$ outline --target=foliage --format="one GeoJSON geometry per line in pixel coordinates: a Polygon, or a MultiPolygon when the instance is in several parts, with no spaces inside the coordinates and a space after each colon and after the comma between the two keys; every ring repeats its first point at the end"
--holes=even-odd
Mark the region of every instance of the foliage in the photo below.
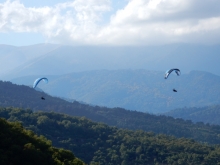
{"type": "MultiPolygon", "coordinates": [[[[40,110],[44,111],[64,113],[72,116],[76,116],[85,117],[94,121],[101,122],[105,123],[111,126],[115,126],[120,128],[124,128],[134,130],[142,130],[159,134],[164,134],[171,135],[176,137],[180,137],[191,138],[197,141],[210,143],[213,144],[220,144],[220,126],[205,124],[201,122],[194,124],[190,120],[176,119],[162,115],[158,116],[141,112],[133,111],[126,110],[122,108],[111,108],[95,106],[92,106],[80,103],[76,101],[72,102],[73,103],[54,97],[50,96],[42,92],[38,92],[26,86],[20,85],[22,86],[15,85],[9,82],[0,82],[0,106],[10,106],[24,108],[22,109],[30,108],[35,111],[40,110]],[[47,99],[43,100],[40,99],[42,95],[47,99]]],[[[14,118],[12,114],[11,118],[15,121],[14,118]]],[[[41,118],[42,122],[45,119],[41,118]]]]}
{"type": "Polygon", "coordinates": [[[44,136],[39,136],[35,135],[32,131],[24,129],[19,122],[10,123],[3,119],[0,119],[0,125],[1,129],[0,138],[0,165],[13,165],[17,164],[28,165],[40,165],[38,164],[45,165],[83,165],[84,163],[73,155],[70,151],[62,149],[55,148],[51,146],[51,141],[47,140],[44,136]]]}
{"type": "MultiPolygon", "coordinates": [[[[50,112],[33,112],[30,110],[26,110],[15,108],[0,108],[0,115],[10,121],[18,121],[23,124],[26,128],[31,130],[38,134],[42,134],[51,141],[57,147],[61,147],[73,151],[75,155],[87,163],[94,165],[98,164],[101,165],[113,165],[117,164],[126,165],[155,164],[183,165],[187,164],[196,165],[215,165],[220,164],[220,146],[217,145],[213,146],[199,143],[191,139],[180,138],[178,139],[174,137],[161,134],[156,135],[156,134],[139,130],[135,131],[124,129],[119,129],[115,127],[110,127],[104,124],[93,122],[83,117],[72,117],[67,115],[50,112]]],[[[29,143],[25,143],[27,148],[33,149],[34,147],[29,143]]]]}

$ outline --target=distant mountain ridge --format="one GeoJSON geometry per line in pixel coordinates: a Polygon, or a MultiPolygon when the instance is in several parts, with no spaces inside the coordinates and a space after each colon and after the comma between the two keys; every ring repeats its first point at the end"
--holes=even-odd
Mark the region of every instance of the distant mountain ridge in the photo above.
{"type": "Polygon", "coordinates": [[[30,75],[39,75],[43,74],[50,75],[57,75],[75,72],[108,69],[106,70],[129,69],[141,69],[161,71],[165,71],[170,68],[177,67],[181,69],[183,73],[187,73],[193,70],[198,70],[210,72],[214,74],[220,75],[219,60],[220,62],[220,45],[210,45],[212,46],[202,45],[174,44],[160,46],[130,47],[118,47],[96,46],[75,46],[44,44],[46,45],[34,45],[25,47],[14,47],[4,48],[0,46],[0,56],[11,57],[1,59],[2,64],[0,65],[7,67],[0,75],[2,80],[9,80],[13,78],[30,75]]]}
{"type": "Polygon", "coordinates": [[[187,120],[191,120],[194,122],[202,122],[211,124],[220,125],[220,119],[219,121],[220,115],[220,105],[211,105],[213,106],[208,106],[197,108],[199,107],[188,107],[176,109],[170,111],[162,114],[165,114],[163,115],[171,116],[175,118],[181,118],[187,120]]]}
{"type": "MultiPolygon", "coordinates": [[[[178,76],[174,73],[170,75],[168,79],[164,80],[164,72],[143,70],[99,70],[82,72],[78,72],[57,76],[52,76],[48,75],[49,83],[47,84],[40,84],[40,88],[50,95],[86,102],[86,103],[95,105],[111,107],[120,107],[131,110],[154,113],[162,113],[173,109],[185,107],[200,107],[217,104],[220,104],[220,80],[220,76],[215,75],[207,72],[199,71],[192,71],[189,73],[178,76]],[[172,92],[173,88],[177,89],[177,93],[172,92]]],[[[27,76],[11,80],[14,83],[18,84],[31,85],[38,76],[27,76]]]]}
{"type": "Polygon", "coordinates": [[[13,69],[18,67],[22,65],[26,65],[27,60],[29,64],[31,60],[39,57],[59,47],[61,45],[49,44],[40,44],[28,46],[23,46],[19,47],[8,45],[4,45],[0,44],[0,62],[1,68],[0,73],[1,77],[7,73],[12,71],[13,69]]]}

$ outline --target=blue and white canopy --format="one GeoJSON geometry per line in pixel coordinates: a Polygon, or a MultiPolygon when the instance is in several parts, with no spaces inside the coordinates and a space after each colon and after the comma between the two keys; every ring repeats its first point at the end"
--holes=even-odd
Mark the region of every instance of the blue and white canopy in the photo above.
{"type": "Polygon", "coordinates": [[[175,71],[178,76],[181,74],[180,70],[176,68],[172,68],[174,69],[167,70],[165,73],[165,74],[164,78],[167,79],[168,77],[171,73],[171,72],[175,71]]]}
{"type": "Polygon", "coordinates": [[[46,83],[48,83],[48,79],[44,77],[42,78],[38,78],[34,81],[33,88],[36,88],[40,81],[42,81],[42,80],[46,83]]]}

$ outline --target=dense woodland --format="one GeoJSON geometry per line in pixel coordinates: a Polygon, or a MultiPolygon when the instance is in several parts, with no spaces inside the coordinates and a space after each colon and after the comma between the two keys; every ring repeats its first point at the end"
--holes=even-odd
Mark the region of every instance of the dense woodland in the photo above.
{"type": "Polygon", "coordinates": [[[133,131],[125,129],[119,129],[115,127],[110,127],[105,124],[93,122],[83,117],[72,117],[67,115],[50,112],[33,112],[30,110],[24,110],[17,108],[0,108],[0,116],[5,118],[9,121],[16,121],[21,123],[26,128],[33,131],[38,134],[42,134],[51,141],[54,146],[59,147],[73,151],[74,154],[85,162],[91,165],[114,165],[118,164],[123,165],[157,164],[172,165],[183,165],[187,164],[192,165],[215,165],[220,164],[220,145],[212,145],[202,144],[190,139],[181,138],[177,139],[176,137],[159,134],[157,135],[151,132],[140,131],[133,131]]]}
{"type": "Polygon", "coordinates": [[[212,144],[220,144],[220,126],[216,125],[204,124],[203,122],[199,122],[195,124],[191,120],[175,119],[172,117],[168,117],[163,115],[159,116],[154,115],[135,111],[131,111],[120,108],[109,108],[105,107],[93,106],[82,104],[76,101],[71,103],[61,99],[54,97],[52,97],[42,92],[38,92],[31,88],[26,86],[15,85],[9,82],[4,82],[0,81],[0,106],[7,107],[7,106],[18,107],[25,109],[29,108],[35,111],[39,110],[44,111],[64,113],[72,116],[76,116],[85,117],[93,121],[102,122],[107,124],[111,126],[115,126],[119,128],[123,128],[133,130],[142,130],[158,134],[162,134],[171,135],[176,137],[180,137],[190,138],[200,142],[206,142],[212,144]],[[46,100],[40,100],[41,96],[45,96],[46,100]]]}
{"type": "Polygon", "coordinates": [[[0,118],[0,126],[1,130],[0,137],[0,164],[3,165],[32,165],[85,165],[82,161],[75,157],[72,152],[67,150],[55,148],[51,146],[51,141],[47,140],[43,135],[39,136],[35,135],[32,131],[24,129],[19,122],[11,123],[8,122],[4,119],[0,118]]]}
{"type": "Polygon", "coordinates": [[[175,118],[182,118],[186,120],[191,120],[194,122],[202,122],[211,124],[220,125],[220,105],[211,105],[213,106],[198,107],[200,108],[195,107],[191,108],[188,107],[176,109],[166,113],[164,113],[164,115],[171,116],[175,118]]]}

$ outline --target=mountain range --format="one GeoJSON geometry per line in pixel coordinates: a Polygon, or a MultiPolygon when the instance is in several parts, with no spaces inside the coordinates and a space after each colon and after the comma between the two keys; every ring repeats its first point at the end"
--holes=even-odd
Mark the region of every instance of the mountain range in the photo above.
{"type": "MultiPolygon", "coordinates": [[[[84,117],[93,121],[97,122],[101,122],[109,125],[110,126],[115,126],[119,128],[134,130],[141,130],[149,132],[153,132],[157,134],[162,134],[171,135],[179,138],[181,137],[190,138],[200,142],[205,142],[213,144],[217,144],[220,143],[220,126],[216,125],[204,124],[203,122],[193,123],[191,120],[175,119],[172,117],[168,117],[164,115],[156,115],[140,112],[135,111],[131,111],[121,108],[110,108],[97,106],[93,106],[80,103],[76,101],[72,102],[69,102],[59,98],[51,96],[43,92],[37,91],[27,86],[21,85],[16,85],[9,82],[4,82],[0,81],[0,107],[12,107],[21,108],[28,111],[31,110],[35,112],[38,111],[58,113],[66,114],[71,116],[84,117]],[[42,95],[46,99],[44,100],[41,99],[42,95]]],[[[16,116],[21,114],[14,114],[2,112],[0,116],[6,118],[10,121],[17,121],[18,119],[16,116]]],[[[25,116],[21,115],[21,119],[18,120],[22,120],[25,116]]]]}
{"type": "Polygon", "coordinates": [[[92,165],[120,164],[124,165],[143,164],[216,164],[220,162],[219,156],[220,128],[218,120],[220,116],[219,90],[220,82],[219,59],[220,45],[213,46],[178,44],[160,46],[136,47],[93,47],[89,46],[77,47],[47,44],[41,44],[24,47],[17,47],[6,45],[0,45],[0,59],[1,69],[0,73],[1,79],[6,81],[0,81],[0,122],[2,130],[0,135],[1,141],[0,146],[0,164],[31,164],[71,164],[83,164],[83,161],[92,165]],[[166,81],[163,77],[166,69],[178,67],[182,73],[179,77],[173,72],[166,81]],[[36,90],[31,87],[35,79],[45,75],[49,80],[48,84],[40,83],[36,90]],[[55,147],[61,147],[61,149],[51,147],[51,141],[55,147]],[[174,87],[178,92],[173,92],[174,87]]]}
{"type": "MultiPolygon", "coordinates": [[[[176,161],[189,164],[216,164],[219,160],[219,149],[220,137],[220,126],[201,122],[194,123],[190,120],[184,120],[180,118],[175,118],[163,115],[155,115],[141,112],[126,110],[122,108],[110,108],[83,104],[76,101],[70,102],[57,97],[53,97],[41,91],[35,90],[31,87],[23,85],[17,85],[10,82],[4,82],[0,81],[0,117],[9,121],[23,124],[26,129],[31,130],[39,135],[44,135],[47,139],[51,140],[54,146],[70,150],[79,158],[83,161],[92,165],[99,163],[103,165],[111,163],[112,164],[153,164],[158,163],[175,164],[176,161]],[[44,96],[45,100],[40,99],[44,96]]],[[[30,142],[27,146],[33,149],[33,146],[30,142]]],[[[213,114],[207,113],[207,118],[213,114]]],[[[69,153],[61,149],[62,152],[69,153]]]]}
{"type": "Polygon", "coordinates": [[[57,48],[60,45],[45,44],[33,45],[29,46],[25,46],[19,47],[8,45],[1,45],[0,43],[0,63],[1,67],[0,74],[1,76],[5,75],[9,72],[10,73],[13,69],[18,67],[22,65],[26,65],[27,61],[30,66],[32,58],[37,60],[40,57],[53,50],[57,48]]]}
{"type": "MultiPolygon", "coordinates": [[[[160,71],[137,70],[133,70],[102,70],[78,72],[62,75],[49,75],[45,76],[49,79],[48,85],[42,82],[37,86],[45,92],[53,96],[84,102],[88,104],[95,105],[104,106],[112,108],[117,107],[121,107],[126,109],[152,113],[163,113],[177,108],[190,107],[202,107],[216,104],[220,104],[220,80],[220,76],[215,75],[204,71],[192,71],[186,74],[176,75],[175,72],[170,75],[168,79],[164,80],[164,73],[160,71]],[[177,90],[177,92],[173,92],[173,88],[177,90]]],[[[31,86],[36,78],[40,77],[40,75],[28,76],[12,79],[11,81],[16,84],[31,86]]]]}
{"type": "Polygon", "coordinates": [[[176,67],[181,69],[182,73],[188,73],[193,70],[206,71],[220,76],[219,62],[220,58],[219,54],[220,52],[220,45],[201,45],[179,44],[174,44],[159,46],[150,46],[140,47],[136,46],[118,47],[96,46],[72,46],[64,45],[42,44],[38,45],[34,45],[22,47],[17,47],[6,45],[0,45],[0,60],[1,68],[0,75],[2,80],[8,80],[22,76],[33,75],[60,75],[75,72],[108,69],[106,70],[129,69],[142,69],[160,71],[164,72],[168,69],[176,67]]]}

